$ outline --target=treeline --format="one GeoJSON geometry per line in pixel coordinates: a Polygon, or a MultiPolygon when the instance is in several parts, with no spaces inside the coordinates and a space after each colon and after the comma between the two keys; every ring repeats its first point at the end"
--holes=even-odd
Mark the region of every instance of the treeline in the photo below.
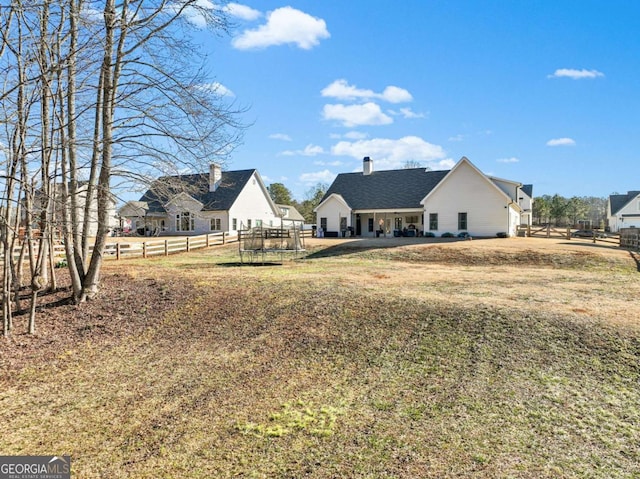
{"type": "Polygon", "coordinates": [[[71,280],[71,299],[80,304],[98,293],[103,251],[109,231],[109,212],[119,189],[131,189],[131,185],[145,183],[161,174],[201,170],[201,165],[226,157],[236,145],[243,128],[234,120],[238,111],[225,104],[216,84],[204,75],[204,59],[191,41],[188,32],[207,28],[217,34],[228,30],[224,11],[199,0],[94,1],[83,0],[13,0],[0,7],[0,135],[0,237],[2,252],[2,333],[7,336],[13,328],[14,314],[28,312],[28,332],[35,333],[35,313],[40,292],[57,289],[56,272],[52,253],[54,240],[63,241],[67,260],[65,266],[71,280]],[[97,231],[90,233],[89,223],[96,224],[97,231]],[[21,305],[29,297],[29,307],[21,305]]]}
{"type": "Polygon", "coordinates": [[[305,223],[310,224],[316,223],[316,215],[314,210],[320,203],[328,188],[328,184],[318,183],[313,187],[308,190],[305,194],[305,198],[301,201],[293,199],[291,192],[283,183],[273,183],[268,186],[269,193],[274,203],[294,206],[305,219],[305,223]]]}
{"type": "Polygon", "coordinates": [[[556,226],[569,226],[576,227],[582,225],[595,228],[604,228],[606,224],[607,212],[607,198],[588,196],[566,198],[556,194],[554,195],[544,195],[534,198],[533,209],[533,220],[534,224],[550,224],[556,226]]]}

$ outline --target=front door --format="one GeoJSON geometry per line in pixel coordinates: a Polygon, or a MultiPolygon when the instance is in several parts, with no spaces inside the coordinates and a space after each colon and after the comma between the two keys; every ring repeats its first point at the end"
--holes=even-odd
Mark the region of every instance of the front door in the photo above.
{"type": "Polygon", "coordinates": [[[356,236],[361,236],[361,219],[359,215],[356,218],[356,236]]]}

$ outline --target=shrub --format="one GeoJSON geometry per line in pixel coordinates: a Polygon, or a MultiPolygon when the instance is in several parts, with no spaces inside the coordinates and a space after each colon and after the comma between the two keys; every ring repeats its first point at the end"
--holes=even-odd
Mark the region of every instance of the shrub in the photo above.
{"type": "Polygon", "coordinates": [[[446,238],[451,238],[455,237],[454,233],[446,232],[442,234],[441,237],[446,238]]]}
{"type": "Polygon", "coordinates": [[[426,237],[434,237],[436,236],[433,232],[427,231],[429,232],[424,232],[423,236],[426,237]]]}

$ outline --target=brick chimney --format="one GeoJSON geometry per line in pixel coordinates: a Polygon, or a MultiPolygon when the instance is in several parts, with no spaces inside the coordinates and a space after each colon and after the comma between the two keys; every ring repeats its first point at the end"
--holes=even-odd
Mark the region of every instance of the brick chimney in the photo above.
{"type": "Polygon", "coordinates": [[[370,175],[373,171],[373,160],[371,160],[368,156],[363,158],[363,174],[366,175],[370,175]]]}
{"type": "Polygon", "coordinates": [[[216,191],[220,183],[221,179],[222,173],[220,165],[214,163],[210,163],[209,182],[209,191],[212,192],[216,191]]]}

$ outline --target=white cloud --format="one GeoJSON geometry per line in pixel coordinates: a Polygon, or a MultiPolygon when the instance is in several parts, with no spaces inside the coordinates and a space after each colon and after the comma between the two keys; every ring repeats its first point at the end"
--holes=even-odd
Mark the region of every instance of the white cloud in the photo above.
{"type": "Polygon", "coordinates": [[[324,149],[320,146],[309,144],[302,150],[289,150],[281,152],[280,154],[286,156],[314,156],[325,153],[324,149]]]}
{"type": "Polygon", "coordinates": [[[201,84],[197,87],[203,90],[207,90],[217,94],[217,95],[229,97],[235,97],[235,93],[220,83],[218,82],[211,82],[213,83],[201,84]]]}
{"type": "Polygon", "coordinates": [[[549,140],[546,144],[548,146],[573,146],[576,144],[575,140],[574,140],[570,138],[556,138],[558,139],[553,139],[549,140]]]}
{"type": "Polygon", "coordinates": [[[348,156],[359,159],[369,155],[374,161],[377,169],[387,169],[401,168],[407,160],[426,162],[429,167],[439,169],[452,167],[454,162],[446,157],[445,152],[441,146],[429,143],[417,136],[408,136],[398,139],[391,139],[379,138],[368,140],[361,140],[353,142],[341,141],[332,147],[331,154],[338,156],[348,156]]]}
{"type": "Polygon", "coordinates": [[[458,142],[463,141],[464,137],[462,134],[457,134],[456,136],[450,137],[449,136],[448,141],[454,142],[458,142]]]}
{"type": "Polygon", "coordinates": [[[389,110],[388,112],[393,115],[399,115],[407,119],[425,118],[426,115],[422,113],[417,113],[411,110],[411,108],[401,108],[398,112],[393,110],[389,110]]]}
{"type": "Polygon", "coordinates": [[[318,172],[310,173],[305,173],[299,176],[299,180],[305,183],[309,184],[326,183],[330,184],[335,179],[336,175],[328,170],[327,169],[318,172]]]}
{"type": "Polygon", "coordinates": [[[500,163],[516,163],[520,161],[518,158],[514,157],[509,157],[511,158],[505,158],[497,159],[496,161],[500,163]]]}
{"type": "Polygon", "coordinates": [[[268,139],[280,140],[290,142],[292,141],[292,139],[289,135],[280,133],[277,133],[269,135],[268,139]]]}
{"type": "Polygon", "coordinates": [[[384,125],[393,123],[393,119],[387,115],[383,113],[378,105],[371,102],[360,105],[342,105],[344,104],[325,105],[323,109],[323,118],[326,120],[337,120],[347,127],[352,127],[362,125],[384,125]]]}
{"type": "Polygon", "coordinates": [[[319,44],[320,40],[330,37],[325,21],[288,6],[271,11],[267,15],[267,23],[253,30],[246,30],[239,36],[232,41],[234,47],[242,50],[246,49],[263,48],[271,46],[292,43],[303,49],[310,49],[319,44]]]}
{"type": "Polygon", "coordinates": [[[342,166],[343,162],[338,160],[334,161],[328,161],[316,160],[318,161],[314,161],[314,165],[321,166],[331,166],[335,167],[342,166]]]}
{"type": "Polygon", "coordinates": [[[579,70],[575,69],[557,69],[552,75],[548,75],[548,78],[564,78],[562,77],[570,78],[575,80],[579,79],[592,78],[602,77],[605,75],[603,73],[596,70],[589,70],[583,69],[579,70]]]}
{"type": "Polygon", "coordinates": [[[392,103],[396,103],[411,102],[413,99],[412,95],[405,89],[394,86],[387,86],[382,93],[377,93],[369,89],[361,89],[348,84],[347,80],[339,79],[330,84],[321,91],[322,97],[328,97],[351,101],[360,99],[365,100],[377,99],[386,101],[392,103]]]}
{"type": "Polygon", "coordinates": [[[265,175],[261,175],[262,180],[265,184],[277,182],[284,182],[288,180],[288,177],[284,176],[280,176],[279,178],[275,178],[275,179],[265,175]]]}
{"type": "Polygon", "coordinates": [[[360,132],[356,131],[351,131],[344,134],[343,137],[349,139],[353,139],[357,140],[360,139],[364,139],[368,137],[369,136],[365,133],[360,132]]]}
{"type": "Polygon", "coordinates": [[[248,21],[252,21],[256,20],[262,16],[261,12],[257,10],[251,8],[247,6],[235,3],[229,3],[224,7],[224,11],[230,15],[243,20],[248,21]]]}
{"type": "MultiPolygon", "coordinates": [[[[209,0],[198,0],[193,4],[185,7],[181,12],[181,16],[197,28],[205,28],[207,25],[207,19],[203,13],[203,10],[213,10],[217,8],[215,4],[209,0]]],[[[183,5],[177,4],[169,4],[167,8],[177,14],[182,6],[183,5]]]]}

